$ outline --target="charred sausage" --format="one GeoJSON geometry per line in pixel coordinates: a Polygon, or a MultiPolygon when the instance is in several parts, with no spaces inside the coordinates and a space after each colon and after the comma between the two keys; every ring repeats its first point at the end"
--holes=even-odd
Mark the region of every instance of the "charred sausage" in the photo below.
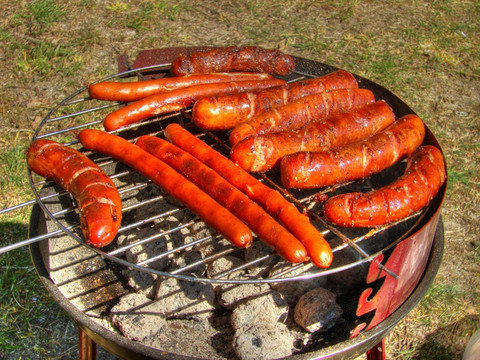
{"type": "Polygon", "coordinates": [[[134,144],[118,136],[98,130],[84,129],[78,134],[79,141],[87,148],[112,157],[129,166],[151,180],[188,208],[221,234],[235,245],[239,247],[248,247],[252,241],[252,234],[250,229],[241,221],[230,212],[188,180],[162,161],[134,144]]]}
{"type": "Polygon", "coordinates": [[[356,108],[350,111],[329,116],[325,120],[313,123],[294,131],[284,131],[248,137],[235,144],[231,151],[231,160],[248,172],[259,172],[269,170],[278,165],[283,156],[303,151],[321,151],[325,150],[363,139],[387,127],[395,121],[395,116],[391,108],[383,101],[379,101],[356,108]]]}
{"type": "Polygon", "coordinates": [[[272,108],[287,104],[302,97],[317,93],[333,90],[347,88],[354,88],[359,87],[355,78],[350,72],[342,70],[338,70],[318,78],[299,81],[261,91],[220,96],[206,97],[197,101],[193,107],[192,114],[192,119],[196,125],[205,130],[225,130],[233,128],[242,123],[250,120],[255,116],[272,108]]]}
{"type": "Polygon", "coordinates": [[[262,207],[270,214],[285,226],[295,237],[301,241],[307,250],[307,254],[314,264],[322,268],[326,268],[330,266],[333,259],[333,254],[330,246],[321,233],[311,223],[308,216],[303,214],[277,191],[264,184],[233,163],[230,159],[222,155],[179,125],[174,123],[167,126],[164,131],[167,138],[173,143],[188,152],[218,173],[234,186],[262,207]]]}
{"type": "Polygon", "coordinates": [[[123,82],[105,81],[89,85],[88,90],[90,97],[94,99],[127,102],[135,101],[149,96],[191,86],[206,84],[235,81],[256,80],[261,80],[272,79],[271,75],[264,73],[225,73],[197,74],[175,77],[168,77],[141,81],[123,82]]]}
{"type": "Polygon", "coordinates": [[[326,151],[314,152],[301,152],[289,155],[283,158],[280,165],[282,184],[288,188],[315,188],[368,177],[389,167],[404,157],[409,155],[422,144],[425,133],[424,123],[418,116],[411,114],[401,118],[384,130],[371,136],[366,139],[326,151]]]}
{"type": "Polygon", "coordinates": [[[80,215],[80,226],[86,243],[95,247],[103,247],[109,244],[115,237],[121,223],[122,215],[121,211],[122,207],[120,196],[112,180],[95,163],[82,153],[70,147],[51,140],[42,139],[32,142],[26,153],[27,163],[32,171],[56,183],[71,194],[76,202],[80,215]]]}
{"type": "Polygon", "coordinates": [[[340,226],[349,227],[368,227],[381,225],[400,220],[428,205],[445,181],[446,177],[446,171],[442,154],[439,149],[431,145],[426,145],[417,149],[409,158],[405,173],[393,183],[366,193],[347,193],[334,196],[327,200],[324,205],[324,215],[327,220],[340,226]]]}
{"type": "Polygon", "coordinates": [[[149,96],[131,103],[123,107],[108,114],[104,120],[104,128],[108,131],[113,131],[127,125],[139,122],[151,116],[177,111],[189,107],[197,100],[202,97],[223,94],[230,94],[257,89],[261,89],[285,84],[285,81],[278,79],[271,79],[267,80],[257,80],[230,82],[211,84],[197,85],[168,92],[149,96]]]}
{"type": "Polygon", "coordinates": [[[237,47],[232,46],[230,47],[220,47],[205,51],[201,51],[195,52],[189,55],[181,55],[172,62],[172,73],[177,76],[195,73],[223,72],[238,71],[248,71],[263,72],[275,75],[286,75],[292,72],[295,68],[295,64],[294,59],[278,50],[272,50],[254,46],[237,47]]]}
{"type": "Polygon", "coordinates": [[[303,244],[277,222],[259,206],[213,170],[191,155],[168,141],[155,137],[146,135],[139,138],[136,143],[140,147],[165,162],[200,188],[229,210],[248,225],[258,236],[264,242],[271,247],[281,256],[288,261],[295,263],[308,261],[307,253],[303,244]]]}
{"type": "Polygon", "coordinates": [[[234,128],[230,135],[229,139],[232,146],[244,138],[254,135],[261,135],[268,132],[275,132],[296,129],[306,125],[311,122],[318,121],[332,114],[348,110],[364,104],[370,103],[375,101],[374,95],[369,89],[340,89],[306,96],[291,102],[285,105],[277,107],[263,113],[249,121],[241,124],[234,128]]]}

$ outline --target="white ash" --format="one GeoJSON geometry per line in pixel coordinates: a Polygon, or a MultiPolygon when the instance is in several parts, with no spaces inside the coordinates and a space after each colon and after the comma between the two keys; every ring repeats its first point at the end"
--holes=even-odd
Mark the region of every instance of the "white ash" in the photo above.
{"type": "Polygon", "coordinates": [[[258,360],[277,359],[290,356],[294,349],[293,344],[295,340],[285,324],[279,323],[259,323],[253,322],[249,325],[243,327],[235,332],[233,343],[234,348],[237,355],[241,360],[258,360]]]}
{"type": "Polygon", "coordinates": [[[323,288],[317,288],[308,292],[301,297],[294,310],[294,318],[296,323],[308,332],[323,332],[329,329],[335,325],[337,321],[341,318],[343,311],[336,301],[336,295],[332,292],[323,288]]]}
{"type": "Polygon", "coordinates": [[[151,299],[154,295],[154,292],[156,288],[156,281],[158,277],[157,275],[138,270],[132,269],[128,269],[121,271],[127,280],[128,286],[136,292],[144,294],[151,299]]]}
{"type": "Polygon", "coordinates": [[[280,322],[284,323],[287,319],[289,310],[288,304],[281,294],[275,291],[271,290],[270,291],[244,301],[238,304],[238,305],[232,312],[231,322],[234,330],[238,330],[253,323],[262,324],[270,324],[280,322]]]}
{"type": "MultiPolygon", "coordinates": [[[[282,282],[275,282],[271,284],[271,287],[277,291],[283,294],[289,304],[294,305],[296,304],[302,295],[311,290],[320,287],[324,287],[327,281],[327,276],[320,276],[308,279],[284,281],[282,282]]],[[[291,264],[284,261],[276,263],[270,272],[269,277],[274,278],[278,275],[282,277],[293,277],[308,274],[308,271],[312,269],[317,270],[316,266],[312,263],[308,263],[286,273],[292,266],[291,264]]]]}
{"type": "Polygon", "coordinates": [[[166,321],[157,302],[153,301],[142,294],[131,293],[120,298],[120,302],[111,309],[112,321],[122,333],[126,337],[136,341],[143,341],[157,333],[159,329],[163,327],[166,321]]]}
{"type": "Polygon", "coordinates": [[[213,286],[207,283],[182,280],[171,278],[167,278],[160,282],[155,298],[161,312],[167,317],[203,319],[211,316],[214,309],[215,296],[213,286]]]}

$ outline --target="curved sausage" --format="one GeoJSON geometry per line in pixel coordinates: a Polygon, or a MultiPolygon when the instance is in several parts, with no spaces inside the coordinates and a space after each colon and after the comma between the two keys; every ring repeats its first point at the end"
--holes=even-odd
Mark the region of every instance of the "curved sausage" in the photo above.
{"type": "Polygon", "coordinates": [[[358,87],[357,81],[351,73],[343,70],[338,70],[329,74],[316,78],[289,83],[285,85],[260,91],[221,96],[207,97],[198,100],[193,107],[192,112],[192,119],[198,127],[207,130],[225,130],[233,128],[272,108],[287,104],[302,97],[317,93],[339,89],[348,88],[354,88],[358,87]]]}
{"type": "Polygon", "coordinates": [[[346,227],[368,227],[380,225],[400,220],[428,205],[445,181],[446,177],[446,171],[442,154],[438,148],[430,145],[426,145],[417,149],[410,157],[404,174],[391,184],[365,193],[348,193],[335,196],[327,200],[324,205],[324,214],[327,220],[338,225],[346,227]]]}
{"type": "Polygon", "coordinates": [[[188,153],[169,142],[156,137],[146,135],[138,138],[136,144],[143,149],[165,162],[200,188],[229,210],[248,225],[259,238],[272,248],[281,256],[288,261],[295,263],[304,262],[308,260],[306,251],[302,243],[277,222],[260,207],[239,190],[229,183],[216,172],[188,153]]]}
{"type": "Polygon", "coordinates": [[[387,127],[395,121],[395,116],[391,108],[382,100],[353,109],[348,112],[339,113],[328,117],[325,120],[313,123],[294,131],[284,131],[248,137],[235,144],[231,151],[231,158],[233,162],[250,172],[259,172],[269,170],[278,165],[283,156],[303,151],[321,151],[325,150],[363,139],[387,127]]]}
{"type": "Polygon", "coordinates": [[[326,151],[314,152],[301,152],[284,157],[281,161],[281,174],[282,184],[288,188],[315,188],[368,177],[389,167],[404,157],[409,155],[422,144],[425,133],[423,121],[417,115],[411,114],[401,118],[384,130],[369,137],[369,138],[326,151]]]}
{"type": "Polygon", "coordinates": [[[86,243],[95,247],[103,247],[109,244],[115,237],[121,223],[122,215],[121,211],[122,207],[121,199],[115,186],[110,178],[92,161],[85,155],[75,149],[51,140],[41,139],[33,142],[28,149],[26,153],[27,162],[30,169],[41,176],[53,181],[72,194],[76,202],[80,215],[80,226],[86,243]]]}
{"type": "Polygon", "coordinates": [[[292,57],[283,53],[278,50],[272,50],[254,46],[237,47],[232,46],[230,47],[224,47],[214,48],[210,50],[195,52],[189,55],[181,55],[172,62],[172,73],[177,76],[195,73],[199,73],[241,71],[248,71],[263,72],[275,75],[287,75],[295,69],[295,63],[292,57]]]}
{"type": "Polygon", "coordinates": [[[217,172],[229,182],[262,207],[270,214],[281,222],[295,237],[301,241],[307,250],[307,254],[315,265],[322,268],[326,268],[330,266],[333,259],[333,254],[330,246],[321,233],[311,223],[309,217],[299,212],[295,205],[286,200],[280,193],[264,184],[236,165],[229,159],[219,153],[179,125],[174,123],[167,126],[164,131],[167,138],[176,145],[192,155],[217,172]]]}
{"type": "Polygon", "coordinates": [[[241,124],[233,129],[230,135],[229,139],[232,146],[244,138],[254,135],[261,135],[265,133],[297,129],[312,122],[318,121],[332,114],[350,110],[355,107],[375,101],[374,95],[369,89],[340,89],[306,96],[291,102],[285,105],[277,107],[263,113],[249,121],[241,124]]]}
{"type": "Polygon", "coordinates": [[[151,180],[188,208],[235,245],[239,247],[248,247],[252,241],[252,234],[249,228],[229,211],[219,204],[208,195],[165,163],[134,144],[118,136],[98,130],[84,129],[78,135],[79,141],[87,148],[112,157],[129,166],[151,180]]]}
{"type": "Polygon", "coordinates": [[[191,86],[223,82],[254,80],[261,80],[272,79],[271,75],[263,73],[242,73],[223,73],[197,74],[175,77],[167,77],[142,81],[122,82],[105,81],[89,85],[88,90],[90,97],[94,99],[127,102],[135,101],[149,96],[191,86]]]}
{"type": "Polygon", "coordinates": [[[148,97],[138,100],[108,114],[104,120],[104,128],[108,131],[113,131],[127,125],[139,122],[152,116],[177,111],[189,107],[197,100],[202,97],[223,94],[229,94],[258,89],[262,89],[285,84],[285,81],[278,79],[269,79],[267,80],[253,80],[197,85],[170,91],[170,92],[148,96],[148,97]]]}

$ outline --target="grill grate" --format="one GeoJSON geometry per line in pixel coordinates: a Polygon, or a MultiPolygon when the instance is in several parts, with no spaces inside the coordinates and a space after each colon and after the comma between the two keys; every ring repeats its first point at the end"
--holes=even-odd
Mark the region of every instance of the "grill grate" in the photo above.
{"type": "MultiPolygon", "coordinates": [[[[214,233],[184,207],[150,182],[122,164],[102,155],[86,151],[87,155],[99,165],[114,181],[122,198],[124,218],[116,240],[105,249],[92,249],[103,257],[123,266],[153,274],[186,280],[219,283],[255,283],[300,280],[339,272],[368,263],[377,256],[386,252],[417,229],[427,212],[427,208],[400,222],[373,229],[339,229],[326,222],[321,216],[315,199],[320,191],[288,191],[281,187],[278,176],[274,171],[259,176],[259,180],[280,191],[306,213],[332,246],[335,259],[354,259],[350,261],[335,261],[330,269],[319,269],[310,264],[284,264],[282,271],[272,275],[257,275],[237,276],[242,270],[267,266],[284,261],[273,252],[252,255],[250,249],[237,249],[218,234],[214,233]],[[222,273],[212,274],[197,269],[208,267],[215,259],[233,254],[246,259],[241,265],[222,273]],[[201,258],[194,257],[187,261],[189,253],[200,248],[213,248],[211,252],[203,252],[201,258]],[[154,249],[133,261],[131,254],[143,250],[147,247],[154,249]]],[[[101,124],[106,114],[123,104],[93,100],[88,97],[87,88],[83,87],[53,108],[43,120],[34,135],[33,139],[46,138],[58,141],[84,152],[76,139],[76,134],[84,128],[102,128],[101,124]]],[[[70,195],[51,182],[29,172],[29,178],[35,199],[0,211],[4,213],[37,203],[58,228],[42,235],[0,248],[1,253],[42,240],[53,238],[64,232],[86,247],[82,239],[75,205],[70,195]]],[[[112,132],[133,141],[139,136],[146,134],[162,136],[162,128],[172,122],[180,122],[196,135],[224,154],[228,154],[227,133],[202,132],[190,122],[190,110],[164,115],[112,132]]],[[[98,81],[128,81],[147,72],[165,73],[169,71],[170,63],[125,71],[105,78],[98,81]]],[[[326,194],[360,187],[370,189],[373,185],[371,179],[322,189],[321,193],[326,194]]],[[[331,72],[334,68],[322,68],[320,73],[310,73],[300,68],[285,80],[292,81],[319,76],[331,72]]],[[[383,268],[390,275],[396,277],[390,270],[383,268]]],[[[390,179],[394,170],[388,169],[390,179]]],[[[395,111],[395,104],[390,104],[395,111]]]]}

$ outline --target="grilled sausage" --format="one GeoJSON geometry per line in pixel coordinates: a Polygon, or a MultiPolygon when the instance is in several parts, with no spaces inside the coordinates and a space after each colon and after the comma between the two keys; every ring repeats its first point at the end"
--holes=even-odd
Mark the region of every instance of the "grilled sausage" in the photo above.
{"type": "Polygon", "coordinates": [[[314,152],[301,152],[284,157],[281,161],[281,174],[282,184],[288,188],[315,188],[368,177],[389,167],[404,157],[409,155],[422,144],[425,133],[424,123],[418,116],[411,114],[401,118],[384,130],[366,139],[326,151],[314,152]]]}
{"type": "Polygon", "coordinates": [[[248,247],[253,240],[251,230],[229,211],[219,204],[208,195],[165,163],[134,144],[118,136],[98,130],[84,129],[78,135],[79,141],[87,148],[112,157],[129,166],[151,180],[188,208],[221,234],[235,245],[239,247],[248,247]]]}
{"type": "Polygon", "coordinates": [[[285,85],[260,91],[220,96],[206,97],[197,101],[193,107],[192,114],[192,119],[196,125],[205,130],[225,130],[233,128],[242,123],[250,120],[255,116],[272,108],[286,104],[302,97],[317,93],[333,90],[347,88],[354,88],[359,87],[355,78],[350,72],[342,70],[338,70],[318,78],[289,83],[285,85]]]}
{"type": "Polygon", "coordinates": [[[237,71],[246,71],[265,72],[274,75],[286,75],[292,72],[295,68],[295,63],[292,57],[283,53],[278,50],[272,50],[254,46],[237,47],[232,46],[230,47],[220,47],[205,51],[195,52],[187,56],[182,54],[172,62],[172,73],[177,76],[195,73],[224,72],[237,71]]]}
{"type": "Polygon", "coordinates": [[[244,138],[254,135],[260,135],[269,132],[275,132],[296,129],[306,125],[311,122],[318,121],[325,117],[338,112],[347,111],[358,106],[375,101],[374,95],[369,89],[340,89],[306,96],[291,102],[285,105],[274,108],[261,114],[253,119],[234,128],[230,135],[229,139],[232,146],[244,138]]]}
{"type": "Polygon", "coordinates": [[[158,94],[149,96],[131,103],[107,115],[104,121],[104,128],[108,131],[113,131],[130,124],[136,123],[151,116],[177,111],[191,106],[195,101],[202,97],[223,94],[229,94],[258,89],[262,89],[274,86],[285,84],[285,81],[278,79],[269,79],[267,80],[256,80],[197,85],[181,89],[173,90],[167,93],[158,94]]]}
{"type": "Polygon", "coordinates": [[[142,81],[122,82],[105,81],[89,85],[88,90],[90,97],[94,99],[127,102],[135,101],[149,96],[191,86],[214,83],[251,80],[264,80],[273,78],[270,74],[260,73],[240,72],[238,73],[223,73],[201,74],[194,74],[185,76],[160,78],[142,81]]]}
{"type": "Polygon", "coordinates": [[[121,211],[122,207],[121,199],[115,186],[110,178],[92,161],[85,155],[70,147],[51,140],[41,139],[33,142],[26,152],[27,163],[32,171],[56,183],[71,194],[75,200],[80,214],[80,226],[86,243],[95,247],[103,247],[109,244],[115,237],[121,223],[122,215],[121,211]]]}
{"type": "Polygon", "coordinates": [[[159,138],[147,135],[139,138],[136,143],[140,147],[165,162],[200,188],[229,210],[248,225],[258,236],[262,240],[286,260],[295,263],[308,261],[307,253],[303,244],[277,222],[260,207],[213,170],[191,155],[173,144],[159,138]]]}
{"type": "Polygon", "coordinates": [[[278,192],[259,181],[225,157],[187,131],[179,125],[174,123],[167,126],[164,131],[167,138],[173,143],[192,155],[217,172],[229,182],[266,210],[270,214],[281,222],[295,237],[301,241],[307,250],[307,254],[314,264],[322,268],[326,268],[330,266],[333,259],[333,254],[329,244],[322,235],[311,223],[307,216],[299,212],[297,208],[278,192]]]}
{"type": "Polygon", "coordinates": [[[431,201],[445,181],[446,177],[446,171],[443,157],[439,149],[431,145],[427,145],[419,148],[409,157],[405,173],[393,183],[366,193],[349,193],[337,195],[327,200],[324,205],[324,215],[327,220],[340,226],[349,227],[370,227],[389,223],[400,220],[422,209],[431,201]]]}
{"type": "Polygon", "coordinates": [[[383,101],[378,101],[354,109],[350,111],[329,116],[325,120],[313,123],[294,131],[286,131],[271,133],[245,138],[234,145],[231,151],[231,160],[248,172],[256,172],[270,170],[278,164],[283,156],[303,151],[321,151],[363,139],[387,127],[395,121],[395,116],[391,108],[383,101]]]}

